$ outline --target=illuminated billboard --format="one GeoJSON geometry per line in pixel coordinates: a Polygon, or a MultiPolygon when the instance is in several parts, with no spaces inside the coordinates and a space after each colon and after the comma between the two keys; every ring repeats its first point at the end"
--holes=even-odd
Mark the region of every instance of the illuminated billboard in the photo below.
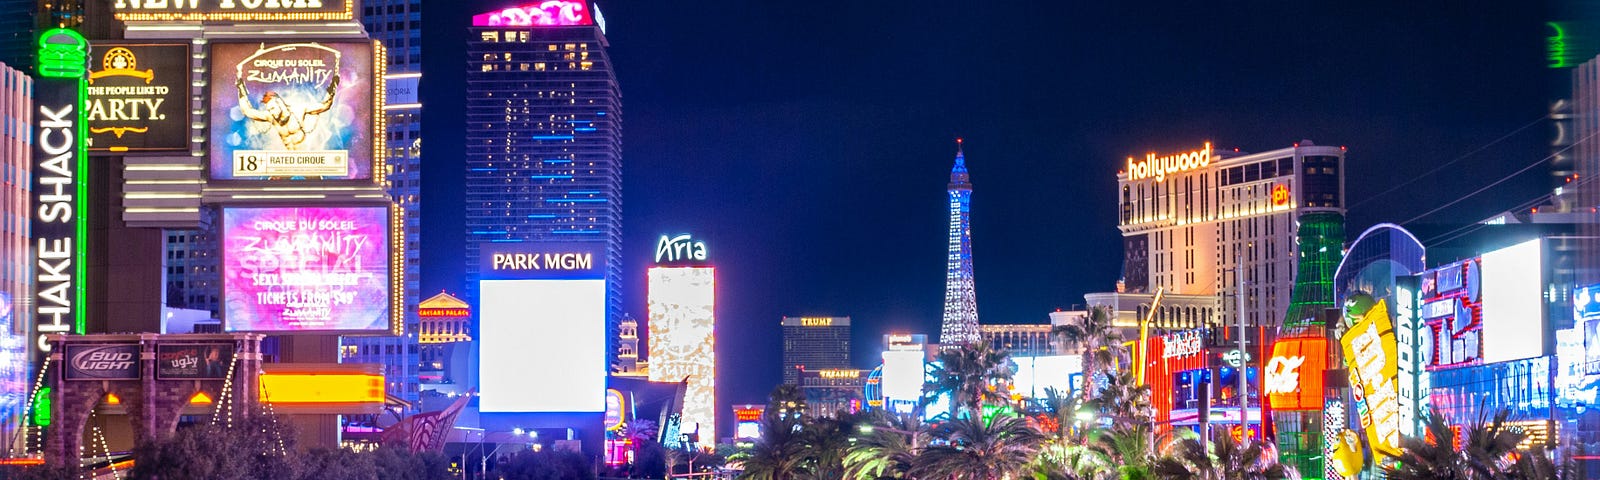
{"type": "Polygon", "coordinates": [[[1544,310],[1542,240],[1537,239],[1482,254],[1483,335],[1486,340],[1484,347],[1484,363],[1492,363],[1532,358],[1544,355],[1546,318],[1544,310]]]}
{"type": "Polygon", "coordinates": [[[1425,357],[1425,365],[1430,370],[1468,366],[1482,363],[1484,350],[1482,281],[1483,277],[1479,260],[1475,258],[1465,261],[1451,264],[1421,273],[1418,316],[1426,325],[1422,333],[1424,338],[1423,345],[1432,346],[1432,351],[1425,357]]]}
{"type": "Polygon", "coordinates": [[[188,151],[190,146],[190,46],[186,43],[152,44],[148,43],[95,44],[96,62],[91,64],[88,76],[86,115],[88,123],[88,147],[90,151],[121,153],[172,151],[188,151]]]}
{"type": "Polygon", "coordinates": [[[915,350],[895,350],[883,352],[883,371],[881,384],[884,397],[891,402],[902,401],[916,402],[922,398],[922,391],[926,377],[926,355],[922,349],[915,350]]]}
{"type": "Polygon", "coordinates": [[[1265,369],[1263,388],[1272,410],[1322,410],[1325,406],[1323,380],[1327,357],[1327,340],[1322,338],[1285,338],[1274,343],[1272,356],[1265,369]]]}
{"type": "Polygon", "coordinates": [[[604,412],[605,406],[607,366],[605,254],[604,243],[481,243],[479,294],[479,351],[478,366],[481,413],[511,413],[604,412]]]}
{"type": "Polygon", "coordinates": [[[27,328],[14,313],[13,297],[8,293],[0,292],[0,424],[4,424],[22,413],[29,390],[29,350],[27,328]]]}
{"type": "Polygon", "coordinates": [[[1079,376],[1083,368],[1082,355],[1052,355],[1050,356],[1020,357],[1012,357],[1011,361],[1015,364],[1016,368],[1012,376],[1012,392],[1019,394],[1026,398],[1037,399],[1047,398],[1047,390],[1052,389],[1062,395],[1067,395],[1074,391],[1073,377],[1079,376]]]}
{"type": "Polygon", "coordinates": [[[682,426],[698,425],[699,431],[708,432],[715,428],[716,399],[715,394],[716,367],[715,344],[715,269],[710,267],[653,267],[648,270],[648,284],[649,380],[661,382],[676,382],[688,379],[682,413],[682,426]]]}
{"type": "Polygon", "coordinates": [[[1586,375],[1600,374],[1600,284],[1575,289],[1573,296],[1575,327],[1581,330],[1582,339],[1581,344],[1584,351],[1582,361],[1583,366],[1582,373],[1586,375]]]}
{"type": "Polygon", "coordinates": [[[198,0],[178,1],[156,0],[115,0],[113,4],[114,18],[126,22],[157,21],[246,22],[289,22],[348,21],[354,19],[353,0],[198,0]]]}
{"type": "Polygon", "coordinates": [[[303,414],[331,414],[382,413],[385,399],[385,379],[378,364],[361,364],[269,363],[260,365],[262,371],[257,378],[261,402],[272,404],[273,410],[280,413],[303,414]]]}
{"type": "Polygon", "coordinates": [[[391,279],[390,208],[386,206],[353,206],[345,207],[231,207],[223,209],[223,318],[227,331],[291,333],[300,332],[382,332],[394,330],[391,279]]]}
{"type": "Polygon", "coordinates": [[[374,112],[381,103],[374,88],[374,44],[366,42],[301,42],[297,43],[215,43],[211,45],[210,152],[209,179],[220,180],[364,180],[374,178],[374,112]]]}
{"type": "Polygon", "coordinates": [[[534,3],[472,16],[472,25],[480,27],[487,26],[578,26],[595,25],[595,19],[590,16],[584,0],[545,0],[534,3]]]}
{"type": "Polygon", "coordinates": [[[1364,402],[1365,408],[1360,409],[1362,426],[1366,432],[1373,451],[1393,457],[1400,456],[1400,416],[1396,380],[1397,372],[1397,352],[1396,341],[1385,300],[1380,300],[1365,312],[1350,312],[1361,317],[1341,338],[1343,356],[1358,403],[1364,402]]]}

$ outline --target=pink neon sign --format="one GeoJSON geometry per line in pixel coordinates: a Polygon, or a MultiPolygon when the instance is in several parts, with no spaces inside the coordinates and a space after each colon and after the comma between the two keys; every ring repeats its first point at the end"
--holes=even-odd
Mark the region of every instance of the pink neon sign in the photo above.
{"type": "Polygon", "coordinates": [[[584,0],[549,0],[542,2],[473,16],[473,26],[582,26],[594,24],[584,0]]]}

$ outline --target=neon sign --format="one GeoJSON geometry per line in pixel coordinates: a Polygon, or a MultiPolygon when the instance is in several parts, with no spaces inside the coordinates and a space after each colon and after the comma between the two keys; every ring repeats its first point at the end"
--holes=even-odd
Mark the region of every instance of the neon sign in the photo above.
{"type": "Polygon", "coordinates": [[[1299,367],[1307,361],[1302,355],[1293,357],[1274,357],[1269,363],[1267,369],[1264,390],[1270,394],[1283,394],[1295,392],[1299,386],[1299,367]]]}
{"type": "Polygon", "coordinates": [[[511,8],[473,16],[473,26],[579,26],[594,25],[594,20],[587,13],[587,6],[583,0],[549,0],[537,4],[511,8]]]}
{"type": "Polygon", "coordinates": [[[1198,331],[1189,331],[1166,336],[1162,337],[1166,347],[1161,358],[1185,357],[1198,354],[1203,348],[1203,340],[1198,331]]]}
{"type": "Polygon", "coordinates": [[[76,282],[85,276],[84,262],[87,236],[86,209],[82,200],[87,194],[86,169],[87,154],[84,110],[89,43],[77,32],[67,29],[53,29],[43,33],[39,41],[38,68],[41,77],[34,87],[35,122],[33,136],[33,211],[31,225],[35,258],[34,275],[34,312],[39,353],[51,352],[46,336],[53,333],[83,332],[85,327],[82,306],[85,302],[83,286],[76,282]]]}
{"type": "Polygon", "coordinates": [[[1168,174],[1184,172],[1199,169],[1210,165],[1212,153],[1212,146],[1210,142],[1206,142],[1202,149],[1198,150],[1159,157],[1154,153],[1148,153],[1143,161],[1135,161],[1133,157],[1127,157],[1127,172],[1129,181],[1153,178],[1158,182],[1162,182],[1168,174]]]}
{"type": "Polygon", "coordinates": [[[799,320],[802,327],[825,327],[832,326],[834,320],[830,317],[804,317],[799,320]]]}
{"type": "Polygon", "coordinates": [[[1283,206],[1288,205],[1290,197],[1288,185],[1278,184],[1273,187],[1271,191],[1271,201],[1274,206],[1283,206]]]}
{"type": "Polygon", "coordinates": [[[832,369],[818,370],[818,372],[820,377],[826,379],[850,379],[859,378],[860,374],[860,370],[832,369]]]}
{"type": "Polygon", "coordinates": [[[692,240],[689,233],[670,237],[666,235],[662,235],[659,240],[655,255],[655,263],[684,262],[692,261],[701,262],[707,260],[707,249],[704,242],[692,240]]]}

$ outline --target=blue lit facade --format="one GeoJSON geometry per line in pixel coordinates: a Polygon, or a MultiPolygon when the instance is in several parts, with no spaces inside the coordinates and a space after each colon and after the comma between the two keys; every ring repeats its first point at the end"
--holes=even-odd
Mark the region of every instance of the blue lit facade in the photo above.
{"type": "MultiPolygon", "coordinates": [[[[594,242],[606,245],[607,339],[615,339],[621,316],[621,93],[606,50],[607,41],[600,25],[568,26],[470,26],[467,60],[465,180],[466,226],[466,286],[469,304],[479,304],[477,290],[480,246],[500,242],[594,242]]],[[[615,362],[615,348],[606,348],[612,358],[615,362]]]]}
{"type": "Polygon", "coordinates": [[[404,290],[404,332],[399,337],[345,337],[341,345],[341,360],[345,362],[383,364],[388,394],[416,405],[420,397],[418,328],[417,305],[419,301],[420,253],[421,106],[416,97],[416,85],[420,81],[421,59],[421,0],[368,0],[361,3],[361,21],[372,38],[384,43],[388,55],[386,80],[390,103],[385,110],[387,121],[386,162],[390,169],[387,178],[389,194],[404,211],[404,290]]]}
{"type": "Polygon", "coordinates": [[[973,271],[970,229],[970,202],[972,189],[964,162],[964,153],[960,150],[958,141],[958,151],[948,187],[949,222],[946,289],[940,339],[941,344],[965,344],[977,342],[980,338],[973,271]]]}

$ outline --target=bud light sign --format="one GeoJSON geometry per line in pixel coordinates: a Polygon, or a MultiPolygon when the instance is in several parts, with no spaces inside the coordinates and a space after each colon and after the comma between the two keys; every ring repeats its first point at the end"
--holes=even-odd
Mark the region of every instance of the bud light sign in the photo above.
{"type": "Polygon", "coordinates": [[[139,376],[140,345],[134,344],[100,345],[85,344],[83,345],[67,345],[65,353],[67,368],[65,372],[67,380],[137,380],[139,376]]]}

